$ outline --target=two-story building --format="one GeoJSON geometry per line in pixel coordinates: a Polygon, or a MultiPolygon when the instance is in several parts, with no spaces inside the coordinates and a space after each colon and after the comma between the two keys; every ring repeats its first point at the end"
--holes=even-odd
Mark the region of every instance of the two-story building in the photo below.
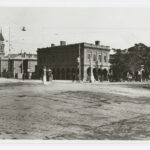
{"type": "Polygon", "coordinates": [[[96,80],[98,80],[98,76],[99,70],[108,70],[110,65],[109,62],[109,54],[110,48],[111,47],[107,46],[100,45],[100,41],[95,41],[95,44],[85,43],[79,43],[66,45],[66,41],[61,41],[59,46],[55,46],[54,44],[51,44],[51,47],[43,48],[38,48],[37,53],[37,61],[38,59],[37,68],[37,72],[40,78],[41,74],[42,76],[42,71],[45,66],[47,69],[51,69],[53,73],[53,78],[57,80],[70,80],[73,78],[73,74],[76,74],[76,77],[80,78],[82,80],[87,80],[88,76],[90,76],[91,68],[92,68],[93,73],[96,80]]]}

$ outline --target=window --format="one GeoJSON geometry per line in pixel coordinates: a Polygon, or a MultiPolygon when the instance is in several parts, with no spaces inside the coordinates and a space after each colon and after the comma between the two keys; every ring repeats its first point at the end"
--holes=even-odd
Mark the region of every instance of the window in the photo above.
{"type": "Polygon", "coordinates": [[[98,57],[99,62],[102,62],[102,58],[100,54],[98,57]]]}
{"type": "Polygon", "coordinates": [[[89,54],[88,53],[87,57],[90,62],[91,55],[89,54]]]}
{"type": "Polygon", "coordinates": [[[93,61],[96,61],[96,54],[94,54],[93,57],[93,61]]]}
{"type": "Polygon", "coordinates": [[[104,56],[104,62],[107,62],[107,56],[104,56]]]}

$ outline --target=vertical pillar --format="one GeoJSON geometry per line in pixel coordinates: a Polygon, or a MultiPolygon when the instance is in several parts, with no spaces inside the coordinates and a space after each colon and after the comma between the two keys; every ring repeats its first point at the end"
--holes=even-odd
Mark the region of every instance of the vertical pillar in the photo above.
{"type": "Polygon", "coordinates": [[[46,84],[46,67],[44,67],[43,72],[43,83],[46,84]]]}
{"type": "Polygon", "coordinates": [[[90,65],[91,71],[90,69],[91,72],[90,81],[92,84],[95,80],[93,74],[93,68],[92,55],[92,51],[91,54],[90,61],[90,65]]]}
{"type": "Polygon", "coordinates": [[[84,66],[83,75],[83,81],[87,81],[87,69],[89,68],[84,66]]]}

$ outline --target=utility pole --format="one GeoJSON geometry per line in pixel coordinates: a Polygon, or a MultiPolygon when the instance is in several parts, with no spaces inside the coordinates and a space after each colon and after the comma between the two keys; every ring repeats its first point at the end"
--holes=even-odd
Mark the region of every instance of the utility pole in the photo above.
{"type": "Polygon", "coordinates": [[[96,78],[98,81],[98,55],[96,50],[96,59],[95,63],[96,67],[96,78]]]}
{"type": "Polygon", "coordinates": [[[22,78],[24,81],[24,62],[23,57],[24,57],[21,52],[22,64],[22,78]]]}
{"type": "Polygon", "coordinates": [[[80,43],[79,45],[79,58],[78,63],[79,61],[79,83],[81,80],[81,54],[80,43]]]}
{"type": "MultiPolygon", "coordinates": [[[[21,53],[22,63],[22,78],[24,81],[24,76],[25,78],[24,73],[24,61],[26,54],[27,53],[23,53],[23,58],[21,53]]],[[[25,32],[26,30],[26,29],[24,25],[21,30],[21,31],[25,32]]]]}
{"type": "Polygon", "coordinates": [[[10,25],[9,28],[9,54],[11,50],[10,49],[10,25]]]}
{"type": "Polygon", "coordinates": [[[10,77],[10,51],[11,53],[10,44],[10,24],[9,27],[9,37],[8,44],[9,48],[8,59],[8,77],[10,77]]]}

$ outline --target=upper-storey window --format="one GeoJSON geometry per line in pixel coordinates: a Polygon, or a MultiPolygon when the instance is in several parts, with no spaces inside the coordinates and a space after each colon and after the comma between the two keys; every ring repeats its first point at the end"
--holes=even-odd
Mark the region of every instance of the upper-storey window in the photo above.
{"type": "Polygon", "coordinates": [[[91,54],[87,54],[87,58],[90,62],[91,56],[91,54]]]}
{"type": "Polygon", "coordinates": [[[93,54],[93,61],[96,61],[96,54],[93,54]]]}
{"type": "Polygon", "coordinates": [[[105,54],[104,58],[104,62],[107,62],[107,56],[105,54]]]}
{"type": "Polygon", "coordinates": [[[99,62],[102,62],[102,57],[100,53],[98,57],[99,62]]]}

